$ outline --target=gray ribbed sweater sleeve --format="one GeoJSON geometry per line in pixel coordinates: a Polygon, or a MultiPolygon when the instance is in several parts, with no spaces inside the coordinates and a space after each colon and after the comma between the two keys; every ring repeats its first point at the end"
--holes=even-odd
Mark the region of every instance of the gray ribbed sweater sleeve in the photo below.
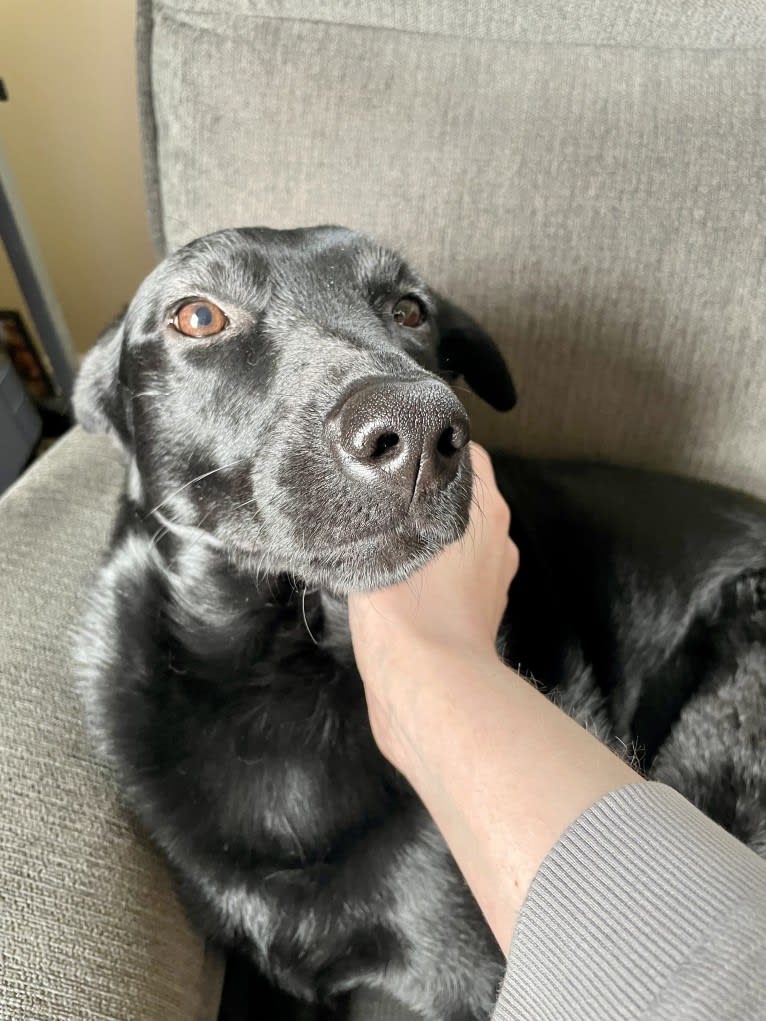
{"type": "Polygon", "coordinates": [[[578,819],[549,853],[533,882],[517,922],[506,973],[492,1021],[669,1021],[748,1021],[766,1018],[766,863],[699,812],[675,791],[659,783],[634,784],[605,796],[578,819]]]}

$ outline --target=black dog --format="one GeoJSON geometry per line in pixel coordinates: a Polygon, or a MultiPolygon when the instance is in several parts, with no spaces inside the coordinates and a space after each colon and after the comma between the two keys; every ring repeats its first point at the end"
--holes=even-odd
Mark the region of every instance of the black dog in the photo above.
{"type": "MultiPolygon", "coordinates": [[[[197,241],[167,258],[144,283],[129,308],[86,359],[75,396],[78,418],[88,428],[112,432],[129,458],[126,491],[110,554],[97,579],[77,645],[90,724],[137,813],[177,870],[186,904],[203,931],[223,945],[246,952],[274,981],[301,998],[327,997],[363,984],[382,987],[431,1019],[465,1021],[489,1016],[504,962],[439,835],[406,782],[381,758],[372,740],[343,610],[345,592],[387,584],[410,574],[466,528],[471,494],[467,416],[445,381],[459,375],[499,410],[515,403],[511,379],[495,345],[471,319],[432,291],[399,257],[359,235],[336,227],[294,231],[230,230],[197,241]]],[[[604,739],[638,745],[652,776],[669,782],[753,847],[766,852],[766,509],[755,501],[705,485],[599,465],[538,464],[498,455],[498,480],[511,505],[522,565],[500,636],[508,661],[526,671],[604,739]]]]}

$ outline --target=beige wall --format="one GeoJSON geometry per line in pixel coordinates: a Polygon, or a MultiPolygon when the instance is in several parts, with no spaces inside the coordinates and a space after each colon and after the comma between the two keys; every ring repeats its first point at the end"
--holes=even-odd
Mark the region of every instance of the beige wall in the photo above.
{"type": "MultiPolygon", "coordinates": [[[[2,73],[10,100],[0,104],[0,135],[26,211],[77,350],[83,352],[131,296],[138,282],[154,263],[146,219],[139,145],[134,45],[135,7],[133,0],[1,0],[2,73]]],[[[19,308],[19,296],[6,259],[0,257],[0,307],[19,308]]]]}

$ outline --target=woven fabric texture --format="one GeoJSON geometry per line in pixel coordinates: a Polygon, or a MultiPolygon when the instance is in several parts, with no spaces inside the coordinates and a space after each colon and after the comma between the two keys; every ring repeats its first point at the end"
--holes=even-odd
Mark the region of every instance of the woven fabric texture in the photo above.
{"type": "Polygon", "coordinates": [[[82,709],[74,686],[71,656],[71,630],[111,527],[124,472],[111,442],[76,430],[65,438],[0,501],[0,835],[0,1021],[210,1021],[216,1017],[221,981],[221,963],[192,931],[176,898],[169,872],[118,802],[113,778],[93,758],[81,725],[82,709]]]}
{"type": "Polygon", "coordinates": [[[226,0],[225,4],[202,0],[169,0],[169,6],[198,23],[204,22],[216,30],[228,16],[250,15],[372,28],[388,28],[403,32],[516,42],[549,43],[555,45],[595,45],[712,49],[726,47],[750,48],[766,44],[766,7],[758,0],[707,0],[703,3],[669,3],[665,0],[590,0],[586,4],[576,0],[516,0],[512,4],[505,0],[385,0],[226,0]]]}
{"type": "Polygon", "coordinates": [[[486,442],[534,454],[595,457],[692,474],[766,495],[766,376],[764,248],[766,228],[766,65],[762,47],[765,12],[763,4],[595,4],[603,17],[587,14],[591,5],[456,3],[392,4],[278,5],[262,0],[221,5],[197,0],[157,0],[143,48],[151,69],[144,82],[144,107],[150,107],[153,207],[167,249],[221,226],[256,224],[285,227],[333,221],[367,231],[404,250],[432,282],[477,316],[499,341],[515,374],[521,401],[511,416],[499,416],[472,401],[476,436],[486,442]],[[521,36],[515,8],[535,9],[542,28],[521,36]],[[570,27],[556,43],[550,34],[566,20],[570,27]]]}
{"type": "Polygon", "coordinates": [[[766,954],[760,922],[766,915],[766,863],[670,788],[658,783],[637,783],[611,792],[595,803],[570,826],[542,864],[533,881],[513,935],[512,958],[493,1021],[550,1021],[569,1018],[609,1021],[619,1018],[647,1021],[727,1021],[763,1018],[766,954]]]}

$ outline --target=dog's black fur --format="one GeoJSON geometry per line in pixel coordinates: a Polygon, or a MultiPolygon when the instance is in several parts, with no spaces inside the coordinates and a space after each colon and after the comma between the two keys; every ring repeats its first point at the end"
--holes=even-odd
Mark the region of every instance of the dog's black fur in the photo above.
{"type": "MultiPolygon", "coordinates": [[[[514,403],[513,385],[497,349],[475,322],[432,291],[399,257],[359,235],[336,227],[294,231],[230,230],[196,241],[167,258],[142,285],[126,313],[86,359],[76,393],[76,413],[86,428],[113,433],[129,462],[125,496],[109,554],[96,580],[77,644],[91,728],[138,815],[175,867],[189,911],[204,931],[223,945],[249,954],[274,981],[301,998],[329,997],[362,984],[384,988],[430,1019],[465,1021],[489,1016],[504,962],[437,831],[404,779],[384,761],[373,743],[348,637],[343,595],[406,577],[466,528],[471,485],[468,449],[461,450],[455,477],[407,502],[394,487],[380,489],[342,469],[325,441],[328,415],[360,381],[453,379],[460,374],[498,409],[514,403]],[[181,336],[170,321],[188,298],[206,298],[224,310],[229,322],[222,334],[202,341],[181,336]],[[397,300],[416,294],[428,319],[410,330],[391,317],[397,300]]],[[[513,510],[513,534],[522,556],[500,639],[508,662],[526,672],[605,740],[637,745],[651,776],[667,781],[761,853],[766,852],[766,509],[754,500],[703,484],[607,466],[531,462],[498,454],[497,478],[513,510]]]]}

